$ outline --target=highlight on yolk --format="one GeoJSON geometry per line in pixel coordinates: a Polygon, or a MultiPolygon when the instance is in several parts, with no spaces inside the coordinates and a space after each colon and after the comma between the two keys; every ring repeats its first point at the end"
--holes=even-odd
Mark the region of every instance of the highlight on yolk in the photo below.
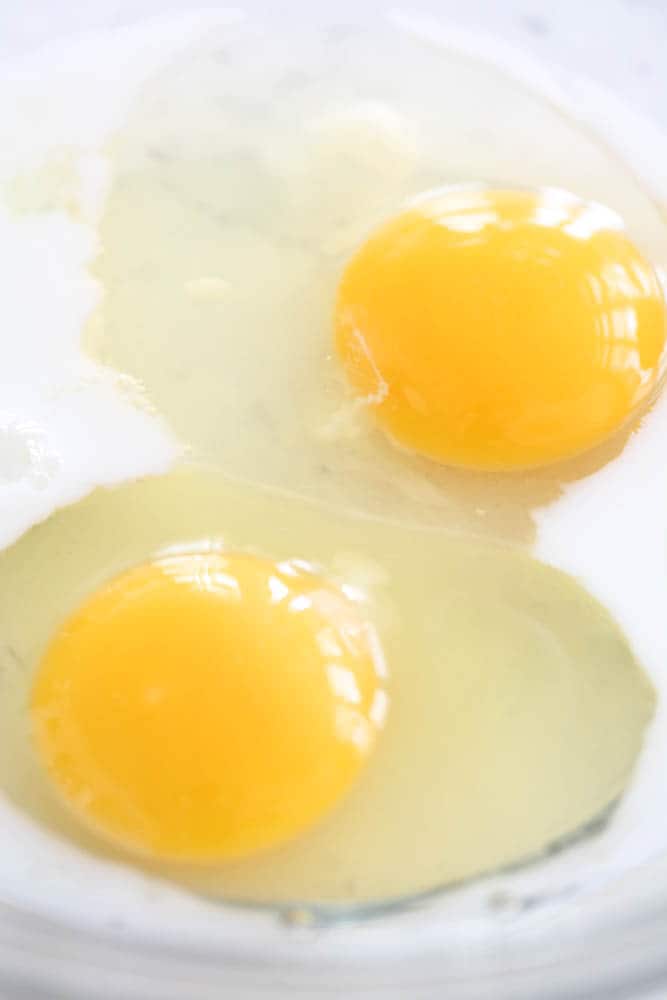
{"type": "Polygon", "coordinates": [[[276,563],[250,554],[173,550],[171,554],[125,573],[88,599],[62,626],[46,650],[32,691],[31,714],[37,751],[59,791],[79,816],[121,846],[160,858],[188,861],[218,861],[251,853],[293,837],[318,820],[346,792],[370,754],[388,707],[384,669],[376,635],[363,617],[355,599],[297,562],[276,563]]]}
{"type": "Polygon", "coordinates": [[[393,439],[413,451],[448,464],[481,469],[508,469],[535,466],[570,457],[602,441],[619,427],[654,390],[660,376],[666,329],[665,301],[657,273],[630,240],[614,212],[559,190],[496,190],[475,186],[447,189],[423,199],[372,235],[348,264],[340,285],[335,315],[336,344],[352,386],[393,439]]]}

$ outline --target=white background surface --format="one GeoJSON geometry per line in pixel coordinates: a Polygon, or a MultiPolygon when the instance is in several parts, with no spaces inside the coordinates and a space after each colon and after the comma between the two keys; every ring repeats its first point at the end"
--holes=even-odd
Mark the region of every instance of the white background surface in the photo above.
{"type": "MultiPolygon", "coordinates": [[[[491,0],[399,0],[393,3],[380,0],[358,0],[366,9],[396,7],[434,13],[460,24],[501,36],[545,60],[593,77],[624,96],[629,101],[667,123],[667,0],[491,0]]],[[[25,0],[21,3],[5,0],[0,6],[0,55],[25,49],[58,35],[97,27],[131,22],[140,17],[184,7],[181,0],[25,0]]],[[[283,8],[286,18],[304,8],[304,0],[261,0],[253,3],[254,10],[264,5],[274,14],[283,8]]],[[[216,3],[209,0],[194,1],[190,6],[243,6],[243,0],[216,3]]],[[[347,4],[339,1],[335,6],[341,11],[347,4]]],[[[311,0],[311,4],[325,2],[329,0],[311,0]]],[[[351,11],[358,5],[349,3],[351,11]]]]}

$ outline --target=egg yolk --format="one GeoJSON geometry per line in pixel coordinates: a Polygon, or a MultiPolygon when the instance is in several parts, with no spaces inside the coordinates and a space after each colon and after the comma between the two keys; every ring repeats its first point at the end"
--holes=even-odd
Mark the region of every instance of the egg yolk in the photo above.
{"type": "Polygon", "coordinates": [[[336,344],[353,388],[394,440],[414,451],[447,464],[484,469],[508,469],[535,466],[570,457],[600,442],[620,426],[653,391],[659,378],[666,331],[665,302],[657,273],[628,238],[614,212],[557,190],[496,190],[474,187],[446,189],[416,204],[372,235],[348,264],[340,285],[335,315],[336,344]]]}
{"type": "Polygon", "coordinates": [[[193,861],[214,861],[245,855],[295,836],[317,820],[336,803],[356,777],[372,749],[388,704],[378,640],[353,599],[297,562],[275,563],[252,555],[181,551],[131,570],[93,595],[66,621],[50,643],[40,665],[32,693],[31,713],[36,749],[61,794],[79,816],[121,846],[160,858],[193,861]]]}

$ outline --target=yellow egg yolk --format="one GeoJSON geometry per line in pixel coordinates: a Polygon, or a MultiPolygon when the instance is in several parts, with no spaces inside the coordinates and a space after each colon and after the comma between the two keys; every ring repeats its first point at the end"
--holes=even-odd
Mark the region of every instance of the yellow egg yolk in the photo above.
{"type": "Polygon", "coordinates": [[[525,191],[472,188],[449,188],[420,202],[373,234],[348,264],[340,285],[335,315],[336,344],[352,386],[393,439],[412,450],[444,463],[482,469],[508,469],[535,466],[570,457],[600,442],[618,428],[653,391],[659,378],[666,331],[665,302],[657,274],[624,232],[616,214],[559,190],[525,191]]]}
{"type": "Polygon", "coordinates": [[[296,836],[332,807],[355,779],[373,747],[388,704],[377,640],[353,599],[297,562],[275,563],[252,555],[181,551],[129,571],[93,595],[64,624],[45,651],[32,692],[31,713],[37,751],[63,797],[83,819],[122,846],[160,858],[193,861],[214,861],[245,855],[296,836]]]}

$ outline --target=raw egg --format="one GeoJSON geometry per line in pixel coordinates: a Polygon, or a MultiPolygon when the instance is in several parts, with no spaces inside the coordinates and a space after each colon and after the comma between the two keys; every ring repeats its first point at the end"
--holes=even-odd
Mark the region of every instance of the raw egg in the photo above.
{"type": "Polygon", "coordinates": [[[286,841],[321,817],[352,783],[372,748],[388,702],[379,677],[383,670],[372,632],[343,593],[295,563],[276,564],[256,556],[195,551],[175,553],[129,571],[92,596],[66,621],[51,642],[42,661],[32,695],[31,710],[38,751],[60,791],[79,814],[121,844],[163,858],[218,861],[286,841]]]}
{"type": "Polygon", "coordinates": [[[138,849],[151,869],[207,896],[253,900],[368,901],[422,891],[537,855],[596,817],[616,800],[631,772],[654,709],[654,694],[627,640],[608,613],[572,578],[511,547],[433,529],[361,518],[229,479],[213,468],[189,466],[160,477],[97,493],[39,526],[0,557],[0,622],[2,633],[22,664],[13,690],[0,672],[0,723],[6,751],[0,758],[0,785],[45,826],[99,854],[107,845],[138,849]],[[190,539],[219,538],[220,550],[207,555],[198,541],[183,544],[184,531],[190,539]],[[290,572],[296,553],[318,569],[290,572]],[[307,596],[314,607],[291,612],[307,596]],[[28,752],[37,723],[37,753],[28,752]],[[31,719],[20,709],[31,699],[31,719]]]}
{"type": "Polygon", "coordinates": [[[594,445],[618,429],[655,388],[660,374],[666,331],[665,301],[656,271],[626,235],[620,219],[609,210],[559,190],[501,190],[474,187],[453,188],[423,200],[372,235],[347,265],[339,290],[335,318],[337,347],[352,385],[381,425],[403,446],[444,463],[480,469],[526,468],[568,458],[594,445]]]}

